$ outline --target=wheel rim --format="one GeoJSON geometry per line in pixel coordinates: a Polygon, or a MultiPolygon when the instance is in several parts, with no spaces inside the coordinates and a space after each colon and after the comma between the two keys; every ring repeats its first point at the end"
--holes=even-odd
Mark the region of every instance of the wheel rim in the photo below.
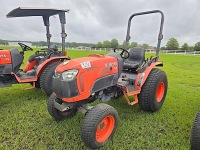
{"type": "Polygon", "coordinates": [[[107,116],[98,124],[96,132],[96,141],[100,143],[104,142],[108,139],[112,132],[114,128],[115,122],[115,120],[113,116],[109,115],[110,116],[107,116]]]}
{"type": "Polygon", "coordinates": [[[165,89],[165,87],[164,82],[161,82],[158,87],[156,94],[156,98],[157,102],[160,102],[162,99],[164,95],[165,89]]]}

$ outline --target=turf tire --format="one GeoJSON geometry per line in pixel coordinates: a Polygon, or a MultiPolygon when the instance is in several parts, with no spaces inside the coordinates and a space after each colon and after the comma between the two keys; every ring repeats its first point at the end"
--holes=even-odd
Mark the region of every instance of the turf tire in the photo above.
{"type": "Polygon", "coordinates": [[[115,108],[112,107],[106,104],[104,104],[103,103],[95,106],[87,112],[82,125],[81,130],[81,137],[86,146],[87,146],[94,149],[101,147],[114,135],[118,122],[118,114],[115,108]],[[100,127],[105,128],[101,130],[97,130],[99,126],[100,129],[100,127]],[[106,118],[107,122],[104,122],[102,124],[102,121],[105,121],[106,118]],[[103,137],[103,141],[102,139],[99,139],[103,137]],[[104,133],[102,132],[105,131],[104,133]]]}
{"type": "Polygon", "coordinates": [[[168,85],[167,77],[164,71],[161,70],[157,68],[153,68],[150,73],[147,79],[142,87],[141,91],[138,97],[139,102],[138,100],[139,105],[144,111],[153,112],[154,112],[160,109],[162,106],[164,102],[166,96],[168,85]],[[162,93],[161,93],[160,97],[156,95],[158,94],[157,93],[160,88],[160,86],[162,86],[161,89],[163,89],[162,93]],[[159,101],[158,99],[159,97],[159,101]]]}
{"type": "Polygon", "coordinates": [[[195,119],[194,122],[192,129],[190,141],[191,146],[191,150],[200,150],[200,110],[197,114],[195,119]]]}

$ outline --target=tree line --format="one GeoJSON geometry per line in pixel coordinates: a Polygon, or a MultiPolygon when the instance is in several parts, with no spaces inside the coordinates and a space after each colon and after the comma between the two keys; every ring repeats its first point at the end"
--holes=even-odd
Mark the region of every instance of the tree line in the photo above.
{"type": "MultiPolygon", "coordinates": [[[[70,42],[66,42],[64,46],[72,48],[71,47],[75,48],[80,46],[84,47],[99,48],[125,48],[126,46],[126,42],[124,41],[120,44],[117,39],[112,39],[111,41],[107,40],[106,40],[102,42],[97,42],[96,44],[90,43],[84,43],[70,42]]],[[[163,50],[191,50],[200,51],[200,42],[198,42],[193,46],[189,45],[188,43],[184,43],[184,44],[180,46],[178,40],[175,38],[170,38],[167,42],[167,44],[163,47],[160,48],[163,50]]],[[[145,49],[155,49],[155,47],[148,45],[150,44],[145,43],[141,44],[136,42],[130,42],[129,44],[129,48],[137,47],[141,47],[145,49]]],[[[39,46],[37,47],[43,46],[47,46],[47,42],[43,41],[34,42],[28,41],[28,42],[32,43],[33,46],[39,46]]],[[[0,39],[0,45],[8,45],[9,40],[4,40],[0,39]]],[[[56,42],[52,42],[52,43],[58,45],[60,48],[61,44],[61,43],[56,42]]],[[[11,41],[14,42],[20,42],[18,41],[11,41]]]]}
{"type": "Polygon", "coordinates": [[[167,43],[165,47],[161,47],[161,49],[166,50],[189,50],[200,51],[200,42],[197,42],[194,46],[190,46],[188,43],[184,43],[184,44],[180,46],[178,40],[175,38],[170,38],[167,43]]]}

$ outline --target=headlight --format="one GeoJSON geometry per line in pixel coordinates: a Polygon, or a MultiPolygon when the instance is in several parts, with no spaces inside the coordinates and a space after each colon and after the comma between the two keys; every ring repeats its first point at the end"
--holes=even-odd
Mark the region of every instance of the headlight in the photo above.
{"type": "Polygon", "coordinates": [[[69,70],[62,73],[62,79],[65,80],[73,80],[76,76],[78,72],[78,70],[72,69],[74,70],[69,70]]]}

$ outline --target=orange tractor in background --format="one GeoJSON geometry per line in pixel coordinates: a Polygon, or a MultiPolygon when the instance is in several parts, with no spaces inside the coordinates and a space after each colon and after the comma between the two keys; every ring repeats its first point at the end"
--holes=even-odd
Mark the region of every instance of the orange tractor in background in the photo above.
{"type": "Polygon", "coordinates": [[[71,59],[67,56],[65,56],[65,37],[66,39],[65,26],[66,22],[65,17],[65,13],[70,10],[49,9],[31,8],[20,8],[20,7],[13,10],[7,14],[7,18],[14,17],[22,17],[37,16],[41,16],[46,27],[46,31],[48,48],[46,48],[36,51],[35,54],[31,55],[23,71],[20,68],[24,59],[24,55],[26,51],[32,51],[32,48],[22,43],[17,43],[22,47],[22,52],[15,48],[8,50],[0,50],[0,87],[8,87],[13,84],[24,83],[29,83],[35,88],[42,88],[47,95],[51,95],[52,91],[52,77],[54,73],[55,68],[61,63],[65,60],[71,59]],[[58,47],[55,45],[51,45],[50,40],[51,36],[50,31],[50,25],[49,18],[53,15],[59,15],[59,19],[61,24],[62,47],[62,51],[58,51],[58,47]]]}

